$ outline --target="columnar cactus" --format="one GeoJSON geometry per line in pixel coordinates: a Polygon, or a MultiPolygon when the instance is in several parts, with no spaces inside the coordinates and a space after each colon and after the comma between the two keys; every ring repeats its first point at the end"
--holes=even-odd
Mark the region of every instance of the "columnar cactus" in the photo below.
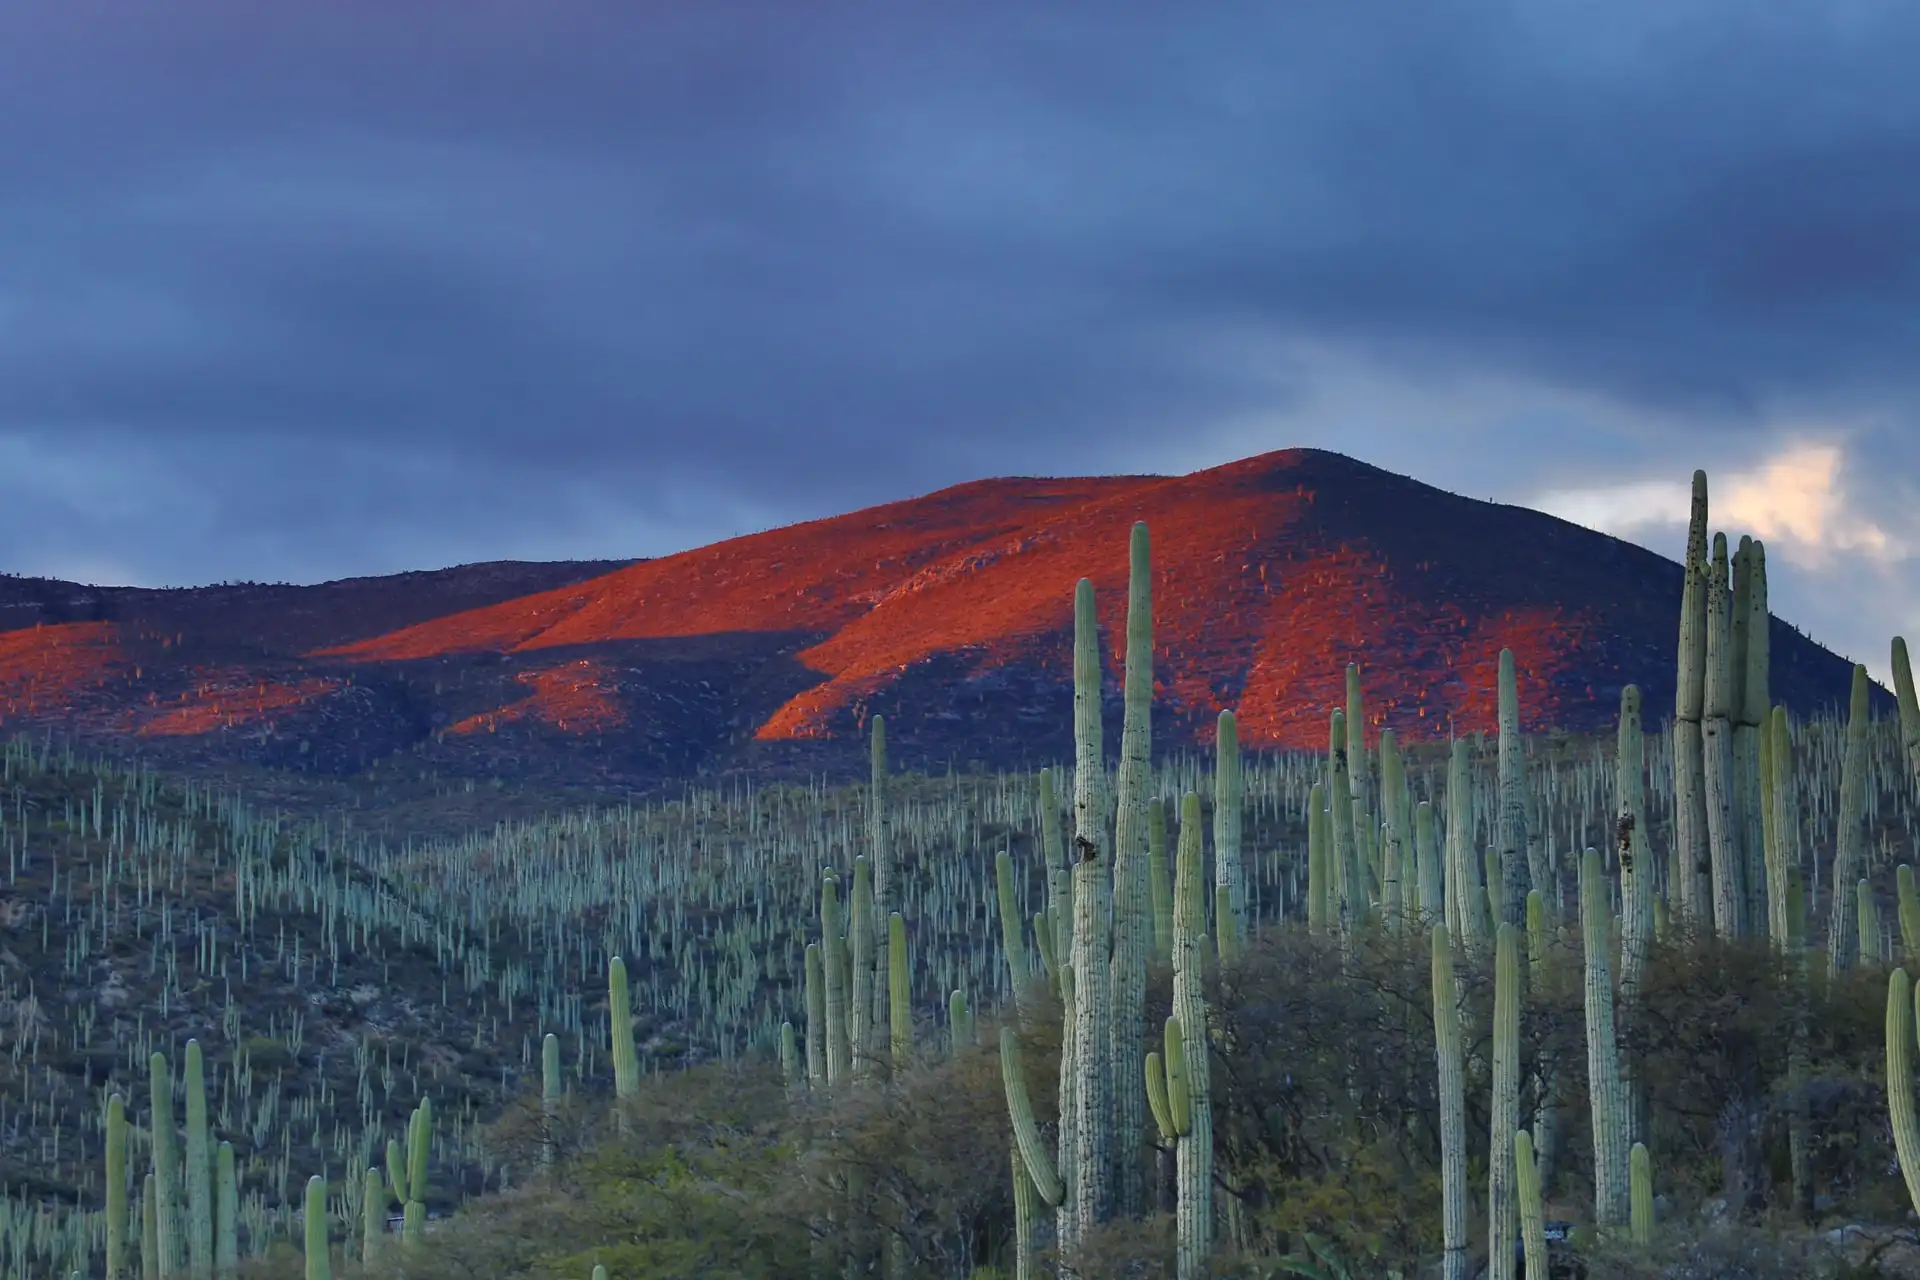
{"type": "Polygon", "coordinates": [[[1146,1091],[1161,1141],[1158,1150],[1158,1207],[1160,1212],[1176,1215],[1178,1187],[1176,1154],[1179,1139],[1190,1127],[1189,1099],[1186,1091],[1183,1034],[1178,1018],[1170,1016],[1164,1023],[1163,1051],[1148,1053],[1145,1065],[1146,1091]],[[1176,1101],[1180,1111],[1173,1110],[1176,1101]]]}
{"type": "MultiPolygon", "coordinates": [[[[1549,1270],[1541,1180],[1536,1164],[1533,1137],[1522,1128],[1513,1134],[1514,1179],[1521,1240],[1525,1255],[1525,1272],[1528,1277],[1546,1277],[1549,1270]]],[[[1507,1273],[1512,1274],[1513,1252],[1510,1241],[1505,1254],[1507,1273]]],[[[1499,1274],[1496,1253],[1489,1274],[1499,1274]]]]}
{"type": "Polygon", "coordinates": [[[1655,1204],[1652,1183],[1650,1156],[1648,1149],[1642,1142],[1635,1142],[1631,1148],[1629,1164],[1630,1198],[1630,1237],[1635,1245],[1646,1246],[1652,1243],[1655,1204]]]}
{"type": "Polygon", "coordinates": [[[303,1246],[306,1280],[332,1280],[326,1204],[326,1179],[316,1174],[308,1180],[305,1197],[303,1246]]]}
{"type": "Polygon", "coordinates": [[[848,1030],[846,941],[843,935],[837,876],[829,870],[823,875],[820,907],[822,936],[821,944],[824,975],[826,1043],[826,1081],[829,1086],[837,1085],[849,1077],[851,1062],[851,1048],[848,1030]]]}
{"type": "Polygon", "coordinates": [[[1443,1280],[1469,1280],[1465,1106],[1465,1061],[1449,926],[1438,922],[1431,927],[1433,1008],[1440,1117],[1443,1213],[1443,1280]]]}
{"type": "Polygon", "coordinates": [[[1413,827],[1413,812],[1403,764],[1394,730],[1382,729],[1380,737],[1382,832],[1390,861],[1397,855],[1396,879],[1399,911],[1390,914],[1390,922],[1396,930],[1407,920],[1416,918],[1420,910],[1419,885],[1420,864],[1413,827]]]}
{"type": "Polygon", "coordinates": [[[1344,711],[1334,710],[1330,717],[1329,783],[1330,849],[1333,870],[1332,887],[1335,923],[1344,946],[1349,941],[1355,928],[1365,921],[1366,911],[1364,878],[1359,862],[1352,816],[1354,807],[1349,772],[1349,739],[1344,711]]]}
{"type": "Polygon", "coordinates": [[[1869,712],[1867,671],[1863,665],[1854,666],[1842,769],[1831,883],[1835,888],[1831,900],[1829,934],[1829,971],[1842,973],[1853,965],[1857,947],[1857,909],[1841,887],[1855,883],[1863,863],[1867,784],[1870,761],[1868,751],[1869,712]]]}
{"type": "Polygon", "coordinates": [[[1016,1280],[1036,1280],[1036,1254],[1034,1236],[1038,1213],[1036,1202],[1038,1197],[1019,1151],[1016,1146],[1010,1153],[1014,1214],[1015,1266],[1016,1280]]]}
{"type": "MultiPolygon", "coordinates": [[[[1532,1137],[1539,1180],[1544,1188],[1551,1185],[1559,1147],[1559,1116],[1557,1074],[1549,1054],[1539,1067],[1539,1091],[1534,1112],[1532,1137]]],[[[1546,987],[1550,978],[1551,945],[1553,930],[1541,890],[1529,891],[1527,902],[1527,957],[1525,986],[1536,991],[1546,987]]]]}
{"type": "Polygon", "coordinates": [[[1215,921],[1224,955],[1229,936],[1237,942],[1247,938],[1248,928],[1246,879],[1242,853],[1244,780],[1235,713],[1223,710],[1219,715],[1216,742],[1215,792],[1213,817],[1216,885],[1226,891],[1231,916],[1215,921]]]}
{"type": "Polygon", "coordinates": [[[415,1247],[424,1242],[432,1111],[430,1099],[423,1097],[410,1117],[406,1147],[405,1181],[398,1184],[404,1199],[402,1240],[404,1245],[415,1247]]]}
{"type": "Polygon", "coordinates": [[[364,1269],[371,1270],[380,1261],[385,1227],[388,1192],[378,1167],[368,1167],[363,1179],[361,1264],[364,1269]]]}
{"type": "Polygon", "coordinates": [[[1912,1057],[1916,1041],[1915,993],[1905,968],[1896,967],[1889,973],[1885,1017],[1885,1045],[1889,1112],[1898,1163],[1913,1207],[1920,1213],[1920,1120],[1916,1119],[1912,1073],[1912,1057]]]}
{"type": "Polygon", "coordinates": [[[154,1255],[158,1274],[164,1280],[177,1275],[180,1269],[179,1244],[177,1237],[177,1176],[178,1162],[170,1069],[165,1055],[155,1051],[150,1058],[150,1115],[152,1166],[155,1183],[155,1205],[157,1232],[154,1255]]]}
{"type": "Polygon", "coordinates": [[[1497,895],[1500,907],[1494,919],[1519,927],[1524,924],[1524,904],[1530,875],[1527,863],[1526,787],[1524,749],[1520,732],[1515,665],[1512,650],[1503,648],[1499,655],[1497,686],[1498,774],[1498,815],[1496,834],[1500,873],[1497,895]]]}
{"type": "Polygon", "coordinates": [[[1596,1224],[1603,1228],[1622,1225],[1628,1216],[1627,1157],[1628,1108],[1621,1077],[1615,1031],[1610,955],[1611,914],[1603,862],[1597,850],[1589,848],[1582,859],[1580,889],[1583,947],[1585,954],[1585,1006],[1595,1171],[1596,1224]]]}
{"type": "Polygon", "coordinates": [[[1057,992],[1060,987],[1059,969],[1070,962],[1072,912],[1071,905],[1071,868],[1064,856],[1061,839],[1059,803],[1055,788],[1055,775],[1052,769],[1042,769],[1039,778],[1038,816],[1046,875],[1047,898],[1046,915],[1051,928],[1052,951],[1056,961],[1054,979],[1057,992]]]}
{"type": "Polygon", "coordinates": [[[1448,816],[1446,835],[1446,861],[1448,923],[1458,944],[1468,952],[1477,947],[1487,936],[1485,908],[1473,838],[1474,818],[1472,776],[1468,742],[1455,738],[1451,745],[1447,790],[1448,816]]]}
{"type": "Polygon", "coordinates": [[[1892,641],[1891,659],[1898,709],[1899,731],[1909,765],[1917,784],[1920,784],[1920,697],[1917,697],[1907,645],[1903,637],[1895,636],[1892,641]]]}
{"type": "Polygon", "coordinates": [[[1413,826],[1417,884],[1419,888],[1418,907],[1422,923],[1429,926],[1436,922],[1444,922],[1446,916],[1443,868],[1437,841],[1433,809],[1429,801],[1421,801],[1413,810],[1413,826]]]}
{"type": "MultiPolygon", "coordinates": [[[[555,1135],[564,1088],[561,1066],[560,1045],[557,1035],[548,1032],[542,1040],[542,1110],[544,1130],[542,1141],[542,1163],[550,1168],[554,1164],[556,1153],[555,1135]]],[[[791,1042],[791,1026],[787,1023],[787,1040],[791,1042]]]]}
{"type": "Polygon", "coordinates": [[[824,1088],[827,1082],[827,1044],[824,961],[820,944],[809,942],[804,951],[804,991],[806,1010],[805,1045],[808,1081],[813,1088],[824,1088]]]}
{"type": "Polygon", "coordinates": [[[1365,737],[1365,714],[1361,670],[1357,663],[1348,663],[1345,673],[1344,745],[1351,798],[1370,812],[1375,811],[1365,737]]]}
{"type": "Polygon", "coordinates": [[[127,1182],[128,1136],[124,1099],[117,1091],[108,1099],[106,1125],[106,1207],[105,1239],[107,1280],[126,1280],[126,1234],[128,1223],[128,1186],[127,1182]]]}
{"type": "Polygon", "coordinates": [[[1896,868],[1897,913],[1905,957],[1910,964],[1920,957],[1920,892],[1916,891],[1915,875],[1912,865],[1903,863],[1896,868]]]}
{"type": "Polygon", "coordinates": [[[950,1052],[956,1056],[975,1044],[974,1017],[963,989],[955,988],[949,993],[948,1012],[950,1035],[950,1052]]]}
{"type": "Polygon", "coordinates": [[[222,1141],[217,1148],[215,1181],[216,1185],[215,1258],[216,1274],[224,1279],[236,1274],[239,1264],[238,1241],[239,1199],[234,1147],[229,1141],[222,1141]]]}
{"type": "Polygon", "coordinates": [[[627,970],[620,955],[609,959],[609,1028],[615,1079],[616,1097],[623,1100],[633,1097],[638,1089],[638,1062],[633,1037],[632,1014],[627,970]]]}
{"type": "Polygon", "coordinates": [[[1114,1139],[1110,1154],[1116,1208],[1123,1216],[1138,1217],[1144,1205],[1144,1173],[1140,1143],[1148,1118],[1143,1079],[1137,1065],[1142,1059],[1146,984],[1153,940],[1147,811],[1151,772],[1151,708],[1153,689],[1153,641],[1150,541],[1146,524],[1137,522],[1131,528],[1123,690],[1124,712],[1116,780],[1117,800],[1111,881],[1112,907],[1112,950],[1109,965],[1108,1065],[1114,1139]]]}
{"type": "Polygon", "coordinates": [[[213,1150],[209,1132],[203,1052],[197,1039],[189,1039],[185,1048],[184,1081],[186,1100],[186,1134],[184,1176],[187,1207],[187,1237],[189,1269],[195,1280],[210,1280],[213,1272],[213,1150]]]}
{"type": "Polygon", "coordinates": [[[1180,1022],[1188,1121],[1177,1151],[1177,1274],[1180,1280],[1203,1280],[1209,1273],[1212,1224],[1213,1149],[1208,1026],[1203,983],[1206,917],[1200,799],[1194,791],[1183,796],[1175,882],[1175,954],[1173,984],[1173,1016],[1180,1022]]]}
{"type": "Polygon", "coordinates": [[[1732,735],[1733,675],[1726,535],[1715,533],[1707,581],[1707,615],[1702,748],[1710,865],[1712,874],[1714,927],[1719,937],[1731,939],[1744,934],[1745,888],[1743,881],[1744,861],[1735,824],[1734,759],[1732,735]]]}
{"type": "Polygon", "coordinates": [[[1796,927],[1791,920],[1792,907],[1788,889],[1789,878],[1797,873],[1800,856],[1791,754],[1790,729],[1786,707],[1775,707],[1768,720],[1768,765],[1767,826],[1770,933],[1776,947],[1784,951],[1794,947],[1796,927]]]}
{"type": "Polygon", "coordinates": [[[1865,877],[1857,881],[1855,895],[1857,902],[1860,952],[1863,960],[1870,963],[1880,960],[1883,954],[1882,931],[1878,908],[1870,882],[1865,877]]]}
{"type": "MultiPolygon", "coordinates": [[[[1489,1280],[1513,1280],[1517,1226],[1514,1181],[1513,1140],[1519,1125],[1520,1050],[1519,1045],[1519,933],[1511,922],[1502,920],[1497,927],[1495,957],[1495,995],[1493,1025],[1489,1175],[1489,1280]]],[[[1529,1169],[1532,1163],[1529,1143],[1529,1169]]]]}
{"type": "Polygon", "coordinates": [[[890,1064],[894,1073],[902,1070],[910,1059],[912,1042],[912,1024],[910,998],[910,961],[904,919],[898,911],[888,916],[888,988],[889,998],[890,1064]]]}
{"type": "Polygon", "coordinates": [[[1743,612],[1747,623],[1741,643],[1736,644],[1736,656],[1744,661],[1738,681],[1734,736],[1737,777],[1742,813],[1738,824],[1745,847],[1749,932],[1756,932],[1770,924],[1770,880],[1766,863],[1760,749],[1770,711],[1770,620],[1764,543],[1759,540],[1741,539],[1747,586],[1743,612]]]}
{"type": "Polygon", "coordinates": [[[1330,829],[1325,786],[1317,782],[1311,786],[1307,803],[1308,877],[1306,911],[1309,929],[1315,935],[1323,934],[1329,926],[1331,914],[1330,903],[1338,900],[1332,897],[1330,858],[1330,829]]]}
{"type": "Polygon", "coordinates": [[[872,1035],[876,965],[873,926],[873,900],[870,863],[863,857],[856,857],[846,924],[849,981],[848,1006],[848,1037],[851,1079],[862,1080],[870,1078],[873,1043],[872,1035]]]}
{"type": "Polygon", "coordinates": [[[1086,1230],[1109,1218],[1113,1186],[1110,947],[1110,874],[1101,850],[1106,831],[1104,816],[1101,701],[1102,675],[1093,584],[1083,578],[1076,585],[1074,689],[1076,759],[1074,803],[1075,819],[1072,876],[1073,918],[1071,958],[1075,987],[1074,1051],[1069,1069],[1072,1077],[1071,1122],[1075,1132],[1076,1164],[1070,1179],[1070,1212],[1063,1220],[1065,1248],[1071,1253],[1086,1230]]]}
{"type": "Polygon", "coordinates": [[[1172,893],[1165,803],[1157,797],[1149,801],[1147,821],[1148,827],[1148,859],[1155,953],[1158,963],[1170,964],[1172,956],[1172,893]]]}
{"type": "MultiPolygon", "coordinates": [[[[1644,736],[1641,721],[1641,690],[1632,684],[1622,689],[1615,765],[1615,851],[1620,869],[1622,903],[1619,1000],[1615,1016],[1623,1028],[1635,1015],[1654,930],[1654,867],[1646,831],[1644,736]]],[[[1628,1100],[1628,1139],[1644,1137],[1644,1097],[1628,1063],[1621,1061],[1621,1087],[1628,1100]]]]}
{"type": "Polygon", "coordinates": [[[142,1192],[142,1237],[141,1250],[142,1280],[161,1280],[161,1234],[159,1224],[159,1204],[158,1179],[150,1172],[143,1177],[142,1192]]]}
{"type": "Polygon", "coordinates": [[[1704,871],[1710,867],[1703,751],[1702,746],[1706,671],[1708,548],[1708,493],[1706,472],[1697,469],[1692,480],[1692,495],[1679,632],[1676,702],[1673,733],[1674,811],[1673,872],[1670,893],[1684,920],[1704,918],[1709,909],[1701,889],[1704,871]]]}

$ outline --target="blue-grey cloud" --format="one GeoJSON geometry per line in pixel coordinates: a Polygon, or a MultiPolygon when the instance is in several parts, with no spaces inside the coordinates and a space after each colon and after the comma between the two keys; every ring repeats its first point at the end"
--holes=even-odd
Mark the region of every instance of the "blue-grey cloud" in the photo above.
{"type": "Polygon", "coordinates": [[[1519,500],[1586,480],[1757,466],[1794,431],[1845,420],[1858,501],[1920,464],[1920,76],[1920,11],[1899,3],[1355,4],[902,4],[414,3],[71,0],[0,11],[0,425],[13,465],[0,480],[0,542],[10,567],[106,566],[145,581],[324,576],[507,555],[640,555],[989,474],[1211,462],[1257,448],[1326,443],[1470,493],[1519,500]]]}

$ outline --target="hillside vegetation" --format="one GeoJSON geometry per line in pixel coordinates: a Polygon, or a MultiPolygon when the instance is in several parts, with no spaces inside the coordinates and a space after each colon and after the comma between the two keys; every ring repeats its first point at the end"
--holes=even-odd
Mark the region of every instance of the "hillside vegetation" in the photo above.
{"type": "Polygon", "coordinates": [[[1920,959],[1920,905],[1911,874],[1920,708],[1876,719],[1859,669],[1846,715],[1797,719],[1766,710],[1765,658],[1732,625],[1765,609],[1758,554],[1705,556],[1703,490],[1685,600],[1678,726],[1641,735],[1639,690],[1623,691],[1617,739],[1519,734],[1512,655],[1497,657],[1497,733],[1412,749],[1370,731],[1364,672],[1352,666],[1323,753],[1243,754],[1224,714],[1211,759],[1148,754],[1146,532],[1135,529],[1120,760],[1105,756],[1092,585],[1075,597],[1075,766],[1028,774],[894,775],[874,720],[872,782],[856,787],[736,786],[400,846],[18,740],[6,750],[4,1004],[14,1038],[0,1065],[9,1272],[559,1277],[1066,1274],[1516,1276],[1521,1249],[1543,1270],[1546,1220],[1576,1224],[1554,1263],[1597,1275],[1907,1275],[1915,1131],[1904,964],[1920,959]]]}

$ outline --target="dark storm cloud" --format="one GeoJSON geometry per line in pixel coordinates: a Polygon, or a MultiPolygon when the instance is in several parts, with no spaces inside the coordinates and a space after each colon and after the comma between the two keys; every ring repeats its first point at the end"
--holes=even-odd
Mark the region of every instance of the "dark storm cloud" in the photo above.
{"type": "Polygon", "coordinates": [[[1897,4],[1001,4],[227,3],[64,0],[0,12],[0,433],[19,447],[6,523],[14,561],[111,559],[149,578],[324,575],[506,554],[637,554],[901,495],[989,472],[1109,469],[1149,440],[1310,399],[1316,368],[1258,369],[1260,344],[1298,338],[1415,367],[1473,368],[1735,426],[1784,396],[1909,404],[1920,313],[1920,10],[1897,4]],[[164,497],[103,480],[166,519],[108,509],[58,477],[118,469],[150,478],[164,497]],[[1251,363],[1203,358],[1231,339],[1251,363]],[[75,521],[54,535],[25,510],[75,521]]]}

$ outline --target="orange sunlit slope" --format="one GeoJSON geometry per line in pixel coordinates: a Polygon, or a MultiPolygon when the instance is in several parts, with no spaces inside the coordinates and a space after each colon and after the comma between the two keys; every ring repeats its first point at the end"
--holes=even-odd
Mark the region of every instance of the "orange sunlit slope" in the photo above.
{"type": "MultiPolygon", "coordinates": [[[[1074,581],[1093,579],[1113,671],[1120,663],[1130,524],[1144,519],[1153,536],[1157,683],[1166,704],[1198,719],[1237,705],[1249,746],[1323,744],[1327,709],[1341,701],[1345,663],[1362,663],[1374,719],[1423,735],[1491,727],[1493,675],[1501,645],[1514,648],[1529,722],[1551,722],[1570,697],[1599,696],[1575,670],[1613,623],[1634,623],[1647,589],[1645,562],[1622,563],[1596,590],[1576,543],[1607,540],[1535,513],[1467,501],[1331,454],[1295,449],[1181,477],[986,481],[848,515],[745,537],[622,569],[580,584],[446,617],[312,655],[363,663],[417,660],[483,650],[523,654],[617,641],[749,632],[803,634],[800,659],[823,679],[768,715],[755,731],[764,740],[837,734],[851,708],[907,670],[938,655],[962,655],[970,669],[1023,660],[1065,673],[1074,581]],[[1499,522],[1556,527],[1501,530],[1499,522]]],[[[532,698],[583,695],[577,684],[522,675],[532,698]]],[[[1650,618],[1671,619],[1673,603],[1652,595],[1650,618]]],[[[503,715],[536,715],[532,701],[503,715]]]]}

